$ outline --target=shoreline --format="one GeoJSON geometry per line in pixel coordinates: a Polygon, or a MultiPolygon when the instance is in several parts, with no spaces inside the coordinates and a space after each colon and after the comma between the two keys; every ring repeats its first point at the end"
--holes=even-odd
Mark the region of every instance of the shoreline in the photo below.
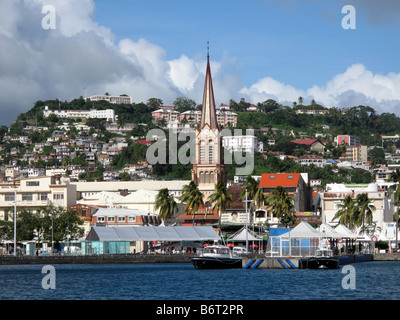
{"type": "MultiPolygon", "coordinates": [[[[197,255],[186,254],[184,255],[160,254],[143,254],[145,255],[134,254],[120,255],[116,254],[114,255],[89,255],[81,256],[77,255],[47,256],[0,256],[0,265],[8,265],[51,264],[122,264],[145,263],[191,263],[190,258],[197,255]]],[[[372,261],[400,261],[400,253],[377,253],[372,255],[372,261]]],[[[268,257],[257,255],[249,255],[245,258],[259,258],[268,259],[268,257]]]]}

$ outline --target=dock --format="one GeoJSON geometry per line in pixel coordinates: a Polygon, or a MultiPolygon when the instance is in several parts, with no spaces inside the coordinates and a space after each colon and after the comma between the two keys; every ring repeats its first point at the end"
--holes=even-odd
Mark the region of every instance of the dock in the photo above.
{"type": "MultiPolygon", "coordinates": [[[[242,264],[244,269],[301,269],[303,265],[302,260],[306,258],[294,257],[261,257],[245,257],[242,264]]],[[[400,253],[377,253],[375,254],[364,254],[344,255],[336,256],[339,260],[339,265],[343,265],[363,262],[376,261],[400,261],[400,253]]]]}

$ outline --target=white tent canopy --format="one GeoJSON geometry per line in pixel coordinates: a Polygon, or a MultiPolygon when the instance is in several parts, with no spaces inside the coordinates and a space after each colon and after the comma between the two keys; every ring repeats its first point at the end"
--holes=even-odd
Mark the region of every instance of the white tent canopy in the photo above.
{"type": "Polygon", "coordinates": [[[328,238],[338,239],[343,238],[348,238],[349,236],[346,232],[346,234],[340,232],[340,230],[336,230],[329,225],[329,224],[324,223],[320,225],[319,230],[321,232],[328,238]]]}
{"type": "Polygon", "coordinates": [[[304,221],[300,223],[292,230],[279,236],[281,238],[320,238],[325,237],[324,233],[320,232],[315,229],[308,223],[304,221]]]}
{"type": "Polygon", "coordinates": [[[358,236],[355,234],[344,225],[343,224],[339,224],[334,230],[342,234],[343,234],[343,238],[349,238],[356,239],[358,236]]]}
{"type": "Polygon", "coordinates": [[[156,226],[158,227],[150,226],[143,227],[93,227],[90,232],[86,240],[91,241],[199,241],[220,240],[220,237],[214,229],[210,226],[193,226],[195,227],[187,226],[156,226]]]}
{"type": "Polygon", "coordinates": [[[229,236],[228,241],[247,241],[245,240],[252,241],[262,241],[262,239],[254,236],[255,235],[252,235],[246,227],[244,227],[236,233],[230,237],[229,236]],[[247,232],[247,237],[246,235],[247,232]]]}

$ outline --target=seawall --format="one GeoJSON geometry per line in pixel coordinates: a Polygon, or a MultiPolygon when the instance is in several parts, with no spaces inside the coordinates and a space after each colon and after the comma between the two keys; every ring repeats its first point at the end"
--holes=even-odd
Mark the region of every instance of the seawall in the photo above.
{"type": "Polygon", "coordinates": [[[190,262],[190,257],[193,255],[168,255],[160,254],[136,255],[132,254],[130,255],[110,255],[70,256],[65,255],[63,256],[23,256],[19,257],[9,256],[0,256],[0,265],[32,264],[109,264],[120,264],[143,263],[185,263],[190,262]]]}

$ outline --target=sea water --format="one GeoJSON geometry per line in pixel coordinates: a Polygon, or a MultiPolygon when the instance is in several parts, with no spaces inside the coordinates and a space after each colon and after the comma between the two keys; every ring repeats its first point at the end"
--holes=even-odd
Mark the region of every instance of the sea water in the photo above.
{"type": "Polygon", "coordinates": [[[54,264],[54,289],[43,287],[44,278],[49,274],[42,273],[43,265],[0,265],[0,300],[7,300],[163,300],[335,300],[339,299],[350,300],[377,300],[400,299],[400,261],[393,262],[366,262],[353,264],[353,288],[344,287],[344,277],[349,276],[343,268],[319,270],[303,269],[292,270],[280,269],[264,269],[246,270],[242,269],[208,270],[196,270],[191,263],[149,264],[104,264],[100,265],[84,264],[54,264]]]}

